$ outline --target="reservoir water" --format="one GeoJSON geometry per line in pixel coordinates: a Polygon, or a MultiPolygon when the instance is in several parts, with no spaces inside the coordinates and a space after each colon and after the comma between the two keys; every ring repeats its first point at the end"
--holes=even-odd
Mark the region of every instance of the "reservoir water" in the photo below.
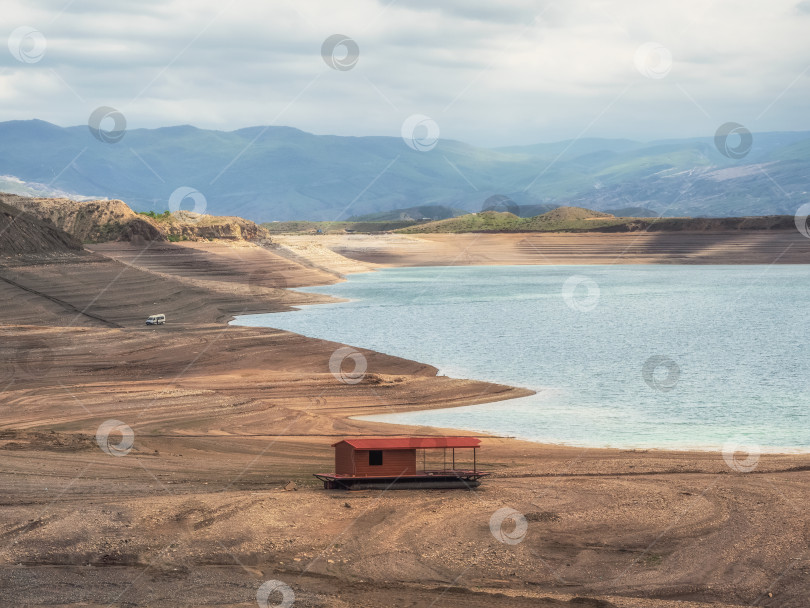
{"type": "Polygon", "coordinates": [[[234,324],[273,327],[404,357],[436,366],[443,375],[497,382],[534,389],[536,396],[467,407],[368,417],[375,420],[483,431],[549,443],[627,448],[667,448],[721,449],[730,442],[757,446],[763,451],[809,451],[810,442],[810,266],[601,265],[597,266],[496,266],[401,268],[351,275],[345,283],[302,289],[351,300],[343,303],[308,306],[292,312],[239,317],[234,324]]]}

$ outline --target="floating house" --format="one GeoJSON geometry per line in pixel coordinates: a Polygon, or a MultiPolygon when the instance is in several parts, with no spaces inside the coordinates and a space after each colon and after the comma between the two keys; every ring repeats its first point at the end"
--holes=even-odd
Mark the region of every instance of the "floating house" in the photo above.
{"type": "Polygon", "coordinates": [[[490,473],[478,470],[476,451],[480,446],[480,440],[475,437],[394,437],[345,439],[334,444],[335,456],[335,470],[334,474],[320,473],[314,475],[324,482],[324,489],[359,489],[474,488],[480,484],[480,479],[490,473]],[[473,468],[456,468],[464,460],[473,468]],[[431,466],[427,467],[429,457],[431,466]]]}

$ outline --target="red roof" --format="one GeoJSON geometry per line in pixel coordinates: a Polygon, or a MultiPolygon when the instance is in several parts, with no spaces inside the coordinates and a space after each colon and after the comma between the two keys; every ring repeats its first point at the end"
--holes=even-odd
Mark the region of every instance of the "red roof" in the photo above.
{"type": "Polygon", "coordinates": [[[476,448],[480,446],[480,438],[451,436],[449,437],[393,437],[346,439],[331,445],[335,446],[341,443],[346,443],[359,450],[402,450],[432,448],[476,448]]]}

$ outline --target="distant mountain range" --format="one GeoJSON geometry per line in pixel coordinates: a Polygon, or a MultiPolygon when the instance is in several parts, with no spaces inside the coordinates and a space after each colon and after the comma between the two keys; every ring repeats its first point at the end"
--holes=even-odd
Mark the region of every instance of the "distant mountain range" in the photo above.
{"type": "MultiPolygon", "coordinates": [[[[0,176],[0,190],[23,192],[28,183],[35,193],[53,192],[122,199],[138,211],[165,211],[178,188],[195,189],[204,196],[205,212],[218,215],[236,215],[256,221],[291,220],[335,220],[396,212],[442,206],[455,216],[462,211],[483,211],[493,195],[508,199],[523,218],[566,204],[623,215],[616,210],[642,208],[658,215],[712,217],[781,214],[794,214],[810,192],[810,132],[755,133],[750,151],[738,160],[721,154],[711,137],[639,143],[627,140],[591,139],[495,149],[481,148],[443,139],[430,152],[413,151],[399,137],[356,137],[318,136],[287,127],[253,127],[230,132],[204,130],[189,126],[129,130],[118,143],[103,143],[85,126],[62,128],[40,120],[0,122],[0,176]]],[[[187,197],[181,207],[201,211],[200,198],[187,197]]]]}

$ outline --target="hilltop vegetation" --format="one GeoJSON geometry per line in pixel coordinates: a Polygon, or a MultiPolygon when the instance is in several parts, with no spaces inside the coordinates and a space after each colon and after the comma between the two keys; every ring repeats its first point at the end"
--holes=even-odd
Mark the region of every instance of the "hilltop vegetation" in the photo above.
{"type": "Polygon", "coordinates": [[[432,220],[437,220],[465,215],[465,211],[451,208],[440,205],[425,205],[413,207],[395,209],[388,211],[352,217],[344,221],[306,221],[302,220],[267,222],[260,225],[269,232],[275,234],[290,234],[313,233],[331,234],[348,232],[369,233],[377,233],[388,232],[420,224],[432,220]]]}
{"type": "Polygon", "coordinates": [[[611,214],[574,207],[560,207],[533,217],[522,217],[506,211],[486,211],[458,216],[431,222],[404,221],[324,222],[277,222],[262,224],[270,233],[281,234],[310,233],[336,234],[348,232],[369,233],[395,232],[404,233],[452,233],[475,232],[520,232],[588,230],[622,225],[628,223],[628,218],[616,218],[611,214]]]}
{"type": "Polygon", "coordinates": [[[470,214],[454,218],[422,224],[421,226],[412,226],[398,231],[402,233],[484,232],[497,232],[514,231],[524,220],[509,212],[487,211],[475,214],[470,214]]]}
{"type": "MultiPolygon", "coordinates": [[[[513,213],[502,211],[486,211],[430,222],[309,222],[303,221],[266,223],[261,226],[272,234],[317,234],[378,233],[395,232],[405,234],[500,232],[622,232],[645,231],[657,232],[690,231],[696,232],[742,230],[778,230],[795,228],[793,216],[781,215],[720,218],[668,218],[632,216],[618,217],[612,214],[578,207],[562,206],[532,217],[521,217],[513,213]]],[[[645,209],[631,207],[630,211],[650,212],[645,209]]]]}
{"type": "Polygon", "coordinates": [[[578,207],[560,207],[544,214],[529,218],[521,218],[511,213],[490,211],[409,227],[396,232],[405,233],[523,232],[622,232],[645,231],[657,232],[690,231],[696,232],[742,230],[794,230],[795,225],[793,216],[767,216],[720,218],[645,218],[619,217],[578,207]]]}
{"type": "Polygon", "coordinates": [[[617,218],[609,214],[576,207],[560,207],[544,214],[528,218],[522,218],[508,212],[488,211],[410,227],[397,231],[403,233],[448,233],[471,232],[519,232],[587,230],[626,223],[626,218],[617,218]]]}

